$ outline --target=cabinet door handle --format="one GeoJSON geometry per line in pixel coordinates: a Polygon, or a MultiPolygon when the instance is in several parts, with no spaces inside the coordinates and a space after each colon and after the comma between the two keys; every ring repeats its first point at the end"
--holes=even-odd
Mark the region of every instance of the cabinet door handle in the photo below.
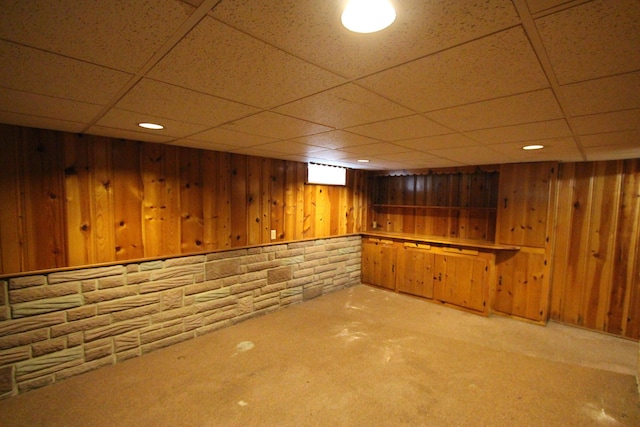
{"type": "Polygon", "coordinates": [[[508,202],[508,198],[504,198],[504,207],[506,210],[508,202]]]}
{"type": "Polygon", "coordinates": [[[502,276],[499,276],[499,285],[502,286],[502,276]]]}
{"type": "Polygon", "coordinates": [[[440,272],[438,276],[438,281],[442,281],[442,275],[440,272]]]}

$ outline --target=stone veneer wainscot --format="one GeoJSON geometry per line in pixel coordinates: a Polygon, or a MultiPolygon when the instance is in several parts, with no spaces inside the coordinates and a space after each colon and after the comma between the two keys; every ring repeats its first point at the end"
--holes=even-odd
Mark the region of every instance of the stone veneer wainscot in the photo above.
{"type": "Polygon", "coordinates": [[[361,267],[361,236],[341,237],[241,249],[138,263],[19,276],[0,280],[0,398],[5,398],[107,365],[113,364],[267,313],[310,299],[331,291],[360,283],[361,267]]]}

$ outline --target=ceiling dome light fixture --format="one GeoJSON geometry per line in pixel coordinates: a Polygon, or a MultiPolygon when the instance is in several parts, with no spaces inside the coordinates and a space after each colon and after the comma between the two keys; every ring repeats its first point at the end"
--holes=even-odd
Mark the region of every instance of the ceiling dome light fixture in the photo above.
{"type": "Polygon", "coordinates": [[[354,32],[363,33],[371,33],[379,31],[391,25],[396,20],[396,11],[388,0],[350,0],[343,12],[341,19],[343,25],[348,29],[354,32]]]}
{"type": "Polygon", "coordinates": [[[535,144],[536,145],[528,145],[521,148],[524,150],[538,150],[544,148],[544,146],[543,145],[539,145],[535,144]]]}
{"type": "Polygon", "coordinates": [[[138,123],[138,126],[147,129],[156,130],[160,130],[164,129],[164,126],[155,123],[141,122],[143,123],[138,123]]]}

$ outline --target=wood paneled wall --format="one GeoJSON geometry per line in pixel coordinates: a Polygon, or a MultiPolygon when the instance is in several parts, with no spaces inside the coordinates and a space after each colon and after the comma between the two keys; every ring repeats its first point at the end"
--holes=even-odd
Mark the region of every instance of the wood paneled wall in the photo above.
{"type": "Polygon", "coordinates": [[[468,171],[463,169],[397,176],[374,176],[370,185],[373,202],[371,220],[377,221],[377,229],[381,231],[478,240],[493,241],[495,234],[497,197],[498,191],[498,172],[474,170],[468,171]]]}
{"type": "Polygon", "coordinates": [[[633,160],[560,164],[555,249],[553,262],[551,317],[559,321],[637,339],[640,338],[640,159],[633,160]]]}
{"type": "Polygon", "coordinates": [[[306,185],[306,164],[302,163],[163,145],[128,141],[4,125],[0,126],[0,274],[127,260],[169,256],[268,243],[340,235],[362,231],[366,215],[366,172],[348,170],[346,187],[306,185]],[[270,230],[276,230],[276,240],[270,238],[270,230]]]}

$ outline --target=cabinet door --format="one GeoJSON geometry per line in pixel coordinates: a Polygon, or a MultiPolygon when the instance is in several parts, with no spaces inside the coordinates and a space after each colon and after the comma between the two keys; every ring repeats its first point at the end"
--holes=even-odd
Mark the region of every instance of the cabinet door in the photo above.
{"type": "Polygon", "coordinates": [[[500,254],[498,258],[497,269],[497,283],[494,307],[496,311],[537,321],[546,321],[548,306],[549,281],[545,274],[546,270],[544,250],[522,249],[520,251],[500,254]]]}
{"type": "Polygon", "coordinates": [[[497,243],[537,247],[545,247],[547,235],[548,210],[552,186],[555,179],[558,164],[554,162],[545,162],[543,163],[513,164],[501,164],[499,180],[498,211],[496,234],[497,243]]]}
{"type": "Polygon", "coordinates": [[[363,242],[362,257],[362,282],[384,287],[395,291],[395,274],[396,250],[392,243],[391,244],[380,242],[363,242]]]}
{"type": "Polygon", "coordinates": [[[433,298],[433,286],[434,254],[424,249],[404,247],[397,250],[397,269],[396,286],[398,291],[429,298],[433,298]]]}
{"type": "Polygon", "coordinates": [[[486,304],[485,301],[485,294],[487,283],[487,274],[488,268],[486,259],[446,255],[435,255],[434,299],[478,311],[484,312],[486,304]]]}

